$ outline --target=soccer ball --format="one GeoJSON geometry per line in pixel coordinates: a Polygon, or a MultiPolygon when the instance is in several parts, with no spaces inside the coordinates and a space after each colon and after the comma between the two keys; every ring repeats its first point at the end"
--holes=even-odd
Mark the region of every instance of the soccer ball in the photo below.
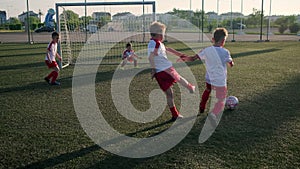
{"type": "Polygon", "coordinates": [[[225,108],[229,110],[233,110],[237,108],[239,101],[237,97],[233,96],[230,96],[226,98],[225,108]]]}

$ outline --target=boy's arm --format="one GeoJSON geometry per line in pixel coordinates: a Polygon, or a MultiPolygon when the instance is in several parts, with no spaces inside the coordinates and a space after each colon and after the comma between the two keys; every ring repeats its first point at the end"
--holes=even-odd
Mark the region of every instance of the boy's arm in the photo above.
{"type": "Polygon", "coordinates": [[[234,65],[234,61],[233,60],[227,63],[230,65],[228,66],[233,67],[234,65]]]}
{"type": "Polygon", "coordinates": [[[199,54],[195,54],[195,55],[191,57],[186,55],[179,56],[181,57],[176,61],[179,62],[181,61],[186,62],[190,62],[194,61],[198,59],[200,59],[198,55],[199,54]]]}
{"type": "Polygon", "coordinates": [[[56,53],[56,55],[60,61],[62,61],[62,57],[58,54],[60,53],[56,53]]]}
{"type": "Polygon", "coordinates": [[[228,52],[227,59],[226,59],[229,66],[232,67],[234,66],[234,62],[231,56],[229,51],[226,52],[228,52]]]}
{"type": "Polygon", "coordinates": [[[179,57],[184,55],[186,55],[172,48],[166,47],[166,51],[179,57]]]}
{"type": "Polygon", "coordinates": [[[168,48],[170,47],[166,48],[167,51],[181,58],[176,61],[180,61],[189,62],[194,61],[198,59],[199,59],[199,58],[198,54],[195,55],[191,57],[174,49],[172,48],[168,48]]]}
{"type": "Polygon", "coordinates": [[[136,58],[140,58],[141,59],[134,51],[132,54],[132,56],[136,58]]]}
{"type": "Polygon", "coordinates": [[[156,73],[155,69],[155,65],[154,61],[155,53],[153,52],[151,52],[149,57],[148,58],[150,63],[151,69],[152,67],[151,74],[151,78],[153,79],[154,78],[154,74],[156,73]]]}

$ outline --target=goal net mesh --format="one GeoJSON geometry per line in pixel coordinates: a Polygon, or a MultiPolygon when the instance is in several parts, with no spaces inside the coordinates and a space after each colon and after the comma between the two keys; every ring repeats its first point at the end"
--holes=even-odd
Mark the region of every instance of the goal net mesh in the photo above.
{"type": "Polygon", "coordinates": [[[199,29],[199,25],[193,25],[188,21],[169,14],[155,14],[152,4],[122,5],[99,5],[85,6],[83,2],[83,5],[77,6],[59,5],[57,8],[57,14],[59,17],[59,31],[61,35],[60,46],[60,51],[63,58],[63,67],[74,64],[80,53],[83,49],[86,56],[84,58],[90,64],[89,60],[100,59],[102,64],[120,64],[122,61],[121,57],[122,53],[125,49],[126,44],[130,42],[137,55],[143,58],[147,58],[147,45],[150,38],[149,29],[150,24],[156,20],[165,24],[167,28],[165,40],[170,43],[177,42],[182,42],[194,51],[197,52],[204,47],[210,45],[210,38],[206,37],[199,29]],[[103,51],[109,51],[104,54],[103,51]]]}
{"type": "MultiPolygon", "coordinates": [[[[59,5],[57,14],[59,17],[59,32],[61,37],[60,40],[59,50],[63,59],[62,63],[64,67],[75,63],[78,56],[85,44],[93,44],[94,48],[88,52],[96,52],[110,47],[109,53],[104,56],[97,56],[103,58],[102,64],[119,64],[121,59],[121,55],[125,47],[128,42],[132,43],[133,49],[136,51],[147,48],[147,43],[150,37],[148,32],[149,26],[155,19],[155,15],[152,10],[152,6],[144,4],[144,8],[142,4],[134,5],[106,5],[84,6],[85,5],[77,6],[68,6],[67,4],[64,6],[59,5]],[[112,47],[111,44],[115,44],[112,47]]],[[[89,59],[88,55],[85,59],[89,59]]],[[[141,54],[145,56],[145,53],[141,54]]]]}

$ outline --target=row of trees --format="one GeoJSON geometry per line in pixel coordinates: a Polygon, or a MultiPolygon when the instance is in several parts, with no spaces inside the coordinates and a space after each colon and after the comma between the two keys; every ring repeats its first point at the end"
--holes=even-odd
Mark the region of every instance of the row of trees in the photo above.
{"type": "MultiPolygon", "coordinates": [[[[175,15],[181,18],[185,19],[189,21],[196,26],[201,27],[202,23],[202,14],[204,14],[204,19],[203,23],[204,27],[211,31],[215,27],[220,26],[230,28],[232,23],[234,25],[241,22],[241,18],[236,18],[232,21],[227,19],[219,22],[216,20],[209,20],[207,15],[203,12],[198,10],[194,12],[192,11],[174,9],[169,14],[175,15]]],[[[274,22],[270,23],[272,27],[277,27],[279,32],[282,34],[289,29],[290,33],[297,33],[300,29],[300,25],[297,21],[297,17],[294,15],[290,16],[283,16],[278,19],[274,22]]],[[[94,19],[90,16],[84,17],[86,16],[79,17],[79,15],[74,12],[70,10],[66,10],[62,15],[61,13],[60,19],[64,14],[68,26],[71,31],[81,29],[85,27],[85,24],[87,24],[94,19]]],[[[260,27],[261,12],[253,8],[253,13],[248,16],[244,19],[243,18],[243,23],[249,28],[256,28],[260,27]]],[[[21,30],[25,23],[21,23],[17,18],[10,18],[10,22],[3,25],[0,25],[0,29],[21,30]]],[[[30,29],[33,30],[43,25],[38,18],[34,17],[29,17],[30,21],[30,29]]],[[[99,28],[111,21],[110,17],[104,17],[99,21],[95,22],[99,28]]],[[[268,19],[264,16],[264,27],[268,26],[268,19]]]]}
{"type": "MultiPolygon", "coordinates": [[[[259,28],[261,23],[261,11],[257,10],[258,9],[253,9],[253,13],[246,17],[247,18],[236,18],[232,20],[226,19],[219,22],[216,20],[209,20],[208,16],[203,12],[201,10],[199,11],[194,12],[183,10],[173,9],[173,11],[168,13],[175,15],[181,18],[188,20],[192,23],[200,28],[202,24],[202,20],[201,19],[203,13],[204,15],[204,27],[211,31],[213,28],[218,26],[221,27],[231,28],[231,24],[234,25],[241,22],[241,19],[243,20],[243,24],[247,25],[248,28],[259,28]]],[[[289,29],[290,33],[297,33],[300,29],[300,23],[297,23],[297,16],[293,15],[289,16],[283,16],[276,20],[277,21],[271,21],[270,26],[274,28],[274,27],[278,28],[278,32],[282,34],[289,29]]],[[[264,16],[263,25],[263,27],[267,27],[269,23],[268,18],[264,16]]]]}
{"type": "Polygon", "coordinates": [[[296,16],[285,16],[280,18],[275,21],[275,24],[278,25],[278,29],[281,34],[283,34],[288,28],[291,33],[297,33],[300,29],[300,24],[296,22],[297,20],[296,16]]]}
{"type": "MultiPolygon", "coordinates": [[[[15,30],[20,30],[25,29],[25,25],[27,22],[27,20],[25,20],[25,23],[22,23],[18,18],[14,17],[13,17],[8,20],[10,21],[4,24],[0,25],[0,29],[15,30]]],[[[33,17],[31,16],[29,17],[30,29],[33,30],[44,25],[44,23],[41,23],[39,19],[40,18],[33,17]]]]}
{"type": "Polygon", "coordinates": [[[65,10],[60,16],[60,18],[64,18],[65,16],[65,19],[67,22],[68,27],[70,31],[79,30],[85,28],[86,24],[92,23],[97,25],[99,28],[105,25],[112,20],[111,19],[109,16],[103,17],[102,16],[98,22],[98,20],[96,21],[90,16],[84,17],[86,16],[79,17],[79,15],[70,10],[65,10]],[[94,22],[94,23],[92,22],[93,20],[94,22]]]}
{"type": "MultiPolygon", "coordinates": [[[[294,15],[290,15],[292,16],[283,16],[279,18],[273,22],[270,22],[270,26],[273,27],[277,27],[279,32],[279,33],[283,34],[285,31],[289,29],[290,33],[297,33],[300,29],[300,24],[298,23],[297,22],[297,17],[294,15]]],[[[253,9],[253,13],[249,15],[247,19],[245,19],[245,24],[250,26],[254,25],[256,28],[259,24],[256,22],[260,22],[261,13],[262,12],[255,9],[253,9]]],[[[262,26],[268,26],[269,23],[268,18],[264,17],[264,22],[263,20],[264,25],[262,26]]]]}

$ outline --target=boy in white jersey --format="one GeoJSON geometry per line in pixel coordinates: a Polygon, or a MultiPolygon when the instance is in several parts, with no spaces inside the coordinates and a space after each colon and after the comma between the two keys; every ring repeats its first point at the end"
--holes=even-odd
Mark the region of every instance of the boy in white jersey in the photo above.
{"type": "Polygon", "coordinates": [[[44,78],[45,81],[51,85],[60,85],[60,83],[56,81],[57,78],[60,70],[58,65],[56,61],[56,56],[61,62],[61,57],[57,52],[57,43],[59,39],[59,35],[57,32],[53,32],[52,35],[52,41],[48,44],[46,56],[45,58],[45,62],[49,69],[51,68],[53,70],[48,76],[44,78]]]}
{"type": "Polygon", "coordinates": [[[206,88],[203,92],[201,101],[199,107],[199,112],[202,113],[205,111],[206,104],[209,98],[210,94],[212,90],[215,92],[214,96],[210,99],[213,101],[212,106],[213,106],[209,115],[215,119],[216,115],[218,115],[224,108],[225,101],[227,93],[227,63],[231,68],[234,64],[233,59],[232,59],[228,50],[224,48],[225,42],[229,32],[224,28],[216,28],[212,39],[213,45],[202,50],[199,53],[192,57],[182,56],[180,60],[187,61],[193,61],[199,59],[203,61],[206,67],[206,88]]]}
{"type": "Polygon", "coordinates": [[[172,87],[174,83],[178,82],[185,87],[193,94],[195,90],[195,87],[177,73],[172,64],[173,63],[168,60],[166,52],[169,52],[175,55],[180,56],[185,55],[171,48],[166,48],[162,42],[164,38],[166,27],[165,25],[159,22],[153,22],[150,26],[151,39],[148,44],[148,57],[152,70],[151,74],[157,81],[161,89],[166,93],[167,103],[172,114],[172,118],[171,121],[175,121],[177,118],[181,118],[183,117],[176,108],[174,101],[173,92],[172,87]]]}

